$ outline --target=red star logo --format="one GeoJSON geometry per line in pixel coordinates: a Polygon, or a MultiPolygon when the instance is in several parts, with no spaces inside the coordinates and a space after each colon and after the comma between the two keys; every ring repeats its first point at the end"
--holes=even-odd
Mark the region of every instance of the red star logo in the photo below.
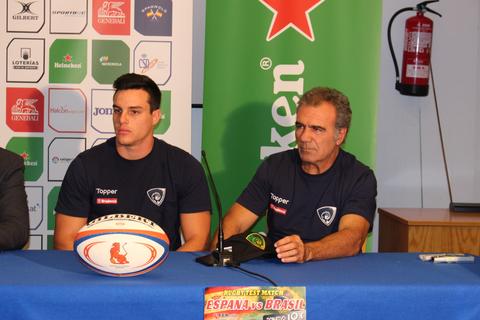
{"type": "Polygon", "coordinates": [[[19,155],[25,160],[27,160],[29,158],[29,154],[25,152],[24,152],[19,155]]]}
{"type": "Polygon", "coordinates": [[[314,42],[314,37],[309,14],[312,10],[326,0],[258,0],[264,5],[274,12],[274,16],[267,36],[267,41],[270,41],[279,35],[284,31],[290,27],[292,27],[309,40],[314,42]]]}
{"type": "Polygon", "coordinates": [[[69,54],[68,54],[65,56],[64,57],[65,62],[71,62],[72,60],[72,56],[69,54]]]}

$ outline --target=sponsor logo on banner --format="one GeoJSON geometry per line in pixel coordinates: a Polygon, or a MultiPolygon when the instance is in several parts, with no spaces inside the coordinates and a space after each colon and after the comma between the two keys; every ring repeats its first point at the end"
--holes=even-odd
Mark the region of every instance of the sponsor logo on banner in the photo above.
{"type": "Polygon", "coordinates": [[[270,41],[274,39],[288,29],[292,28],[311,41],[314,41],[314,36],[309,13],[323,2],[325,0],[290,0],[282,1],[260,0],[261,3],[271,10],[274,14],[266,39],[270,41]]]}
{"type": "Polygon", "coordinates": [[[162,91],[162,95],[160,111],[161,109],[161,119],[160,121],[154,129],[154,134],[165,134],[168,130],[170,126],[171,120],[171,91],[163,90],[162,91]]]}
{"type": "Polygon", "coordinates": [[[73,1],[57,0],[50,0],[50,33],[55,34],[79,34],[83,32],[87,25],[87,0],[77,0],[73,1]]]}
{"type": "Polygon", "coordinates": [[[113,134],[114,130],[112,118],[113,114],[112,101],[114,90],[106,89],[92,89],[91,94],[91,127],[96,131],[100,133],[113,134]]]}
{"type": "Polygon", "coordinates": [[[147,191],[147,195],[150,200],[157,206],[161,206],[165,198],[166,192],[166,188],[152,188],[147,191]]]}
{"type": "Polygon", "coordinates": [[[172,69],[172,42],[167,41],[163,42],[159,41],[140,41],[134,51],[135,73],[147,75],[155,81],[159,85],[165,85],[171,77],[172,69]]]}
{"type": "Polygon", "coordinates": [[[69,165],[78,154],[86,149],[86,138],[59,138],[57,137],[52,140],[48,147],[48,181],[62,181],[64,177],[69,165]]]}
{"type": "Polygon", "coordinates": [[[10,129],[16,132],[44,132],[44,96],[37,88],[6,88],[6,99],[7,103],[6,110],[6,122],[10,129]]]}
{"type": "Polygon", "coordinates": [[[37,39],[15,38],[7,45],[7,82],[38,82],[43,77],[44,71],[44,46],[45,42],[44,39],[37,39]]]}
{"type": "MultiPolygon", "coordinates": [[[[305,67],[303,61],[298,60],[296,64],[288,64],[278,65],[273,68],[273,94],[278,94],[274,98],[271,108],[271,115],[276,126],[270,128],[270,142],[278,144],[273,146],[260,146],[260,158],[263,159],[268,156],[275,153],[290,149],[296,145],[294,126],[295,122],[296,106],[299,100],[299,95],[303,94],[304,86],[304,78],[300,77],[303,73],[305,67]],[[282,136],[281,132],[286,132],[282,136]]],[[[260,68],[265,71],[270,70],[264,66],[272,66],[271,62],[266,64],[265,61],[272,61],[265,57],[261,59],[260,68]]]]}
{"type": "Polygon", "coordinates": [[[108,35],[130,35],[130,0],[115,1],[93,0],[93,27],[99,34],[108,35]]]}
{"type": "Polygon", "coordinates": [[[85,79],[87,71],[86,69],[87,61],[87,41],[79,39],[58,39],[54,41],[50,47],[49,80],[50,83],[80,83],[85,79]]]}
{"type": "Polygon", "coordinates": [[[39,137],[12,137],[6,146],[6,149],[18,154],[23,158],[25,167],[24,176],[26,181],[37,181],[41,176],[43,172],[43,138],[39,137]]]}
{"type": "Polygon", "coordinates": [[[150,36],[172,36],[172,0],[135,0],[135,30],[139,32],[140,34],[150,36]]]}
{"type": "Polygon", "coordinates": [[[28,0],[21,1],[15,0],[7,0],[7,32],[25,32],[36,33],[40,31],[44,25],[45,9],[45,0],[30,1],[28,0]]]}
{"type": "Polygon", "coordinates": [[[92,76],[99,84],[112,84],[116,78],[121,75],[129,72],[130,50],[128,46],[121,40],[92,40],[92,76]]]}
{"type": "Polygon", "coordinates": [[[87,104],[85,95],[80,89],[56,88],[50,88],[48,91],[48,99],[49,103],[48,112],[48,124],[51,129],[57,132],[68,133],[86,133],[86,112],[87,104]]]}
{"type": "Polygon", "coordinates": [[[26,186],[25,189],[27,196],[27,200],[29,215],[30,226],[30,230],[37,230],[42,223],[43,219],[43,186],[26,186]]]}
{"type": "Polygon", "coordinates": [[[60,192],[60,187],[58,186],[54,186],[50,191],[48,195],[48,205],[47,220],[48,230],[54,230],[55,226],[55,210],[56,204],[58,200],[59,190],[60,192]]]}

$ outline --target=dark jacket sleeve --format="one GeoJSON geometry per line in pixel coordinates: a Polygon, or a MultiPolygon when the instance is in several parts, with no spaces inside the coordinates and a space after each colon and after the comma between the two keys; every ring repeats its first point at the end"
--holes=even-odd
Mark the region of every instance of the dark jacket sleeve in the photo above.
{"type": "Polygon", "coordinates": [[[29,215],[23,175],[24,167],[22,158],[4,150],[0,150],[0,243],[0,250],[21,249],[27,243],[29,236],[29,215]]]}

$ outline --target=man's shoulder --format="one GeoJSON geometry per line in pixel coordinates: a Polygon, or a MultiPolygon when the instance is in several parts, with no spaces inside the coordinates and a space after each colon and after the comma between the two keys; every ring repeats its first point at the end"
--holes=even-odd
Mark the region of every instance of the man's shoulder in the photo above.
{"type": "Polygon", "coordinates": [[[93,160],[98,160],[96,159],[101,158],[105,157],[107,154],[112,154],[112,151],[115,151],[115,143],[114,138],[109,138],[109,139],[102,143],[94,146],[80,153],[77,157],[78,158],[86,161],[93,160]]]}
{"type": "Polygon", "coordinates": [[[170,144],[161,139],[155,138],[155,142],[154,149],[157,156],[165,156],[168,160],[181,163],[188,162],[192,162],[199,163],[191,154],[184,150],[179,147],[170,144]]]}
{"type": "Polygon", "coordinates": [[[283,163],[288,164],[295,163],[295,161],[297,157],[297,149],[290,149],[288,150],[282,151],[268,156],[265,160],[270,163],[273,164],[279,164],[283,163]]]}
{"type": "Polygon", "coordinates": [[[342,149],[340,149],[339,158],[342,171],[348,171],[351,173],[365,174],[366,173],[373,174],[373,170],[369,168],[369,167],[359,160],[352,154],[342,149]]]}
{"type": "Polygon", "coordinates": [[[1,148],[0,149],[0,158],[3,162],[7,163],[13,161],[17,161],[17,162],[22,160],[21,156],[15,153],[5,149],[1,148]]]}
{"type": "Polygon", "coordinates": [[[21,156],[15,153],[5,149],[1,148],[0,149],[0,168],[9,168],[21,166],[23,165],[23,160],[21,156]]]}

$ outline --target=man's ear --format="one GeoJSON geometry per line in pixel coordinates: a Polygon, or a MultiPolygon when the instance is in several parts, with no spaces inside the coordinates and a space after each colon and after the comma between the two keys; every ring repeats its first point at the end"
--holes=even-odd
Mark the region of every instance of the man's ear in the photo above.
{"type": "Polygon", "coordinates": [[[152,116],[153,126],[155,126],[160,122],[162,114],[160,109],[157,109],[152,112],[152,116]]]}
{"type": "Polygon", "coordinates": [[[336,145],[340,146],[344,141],[345,140],[348,129],[346,128],[341,128],[337,130],[337,132],[336,145]]]}

